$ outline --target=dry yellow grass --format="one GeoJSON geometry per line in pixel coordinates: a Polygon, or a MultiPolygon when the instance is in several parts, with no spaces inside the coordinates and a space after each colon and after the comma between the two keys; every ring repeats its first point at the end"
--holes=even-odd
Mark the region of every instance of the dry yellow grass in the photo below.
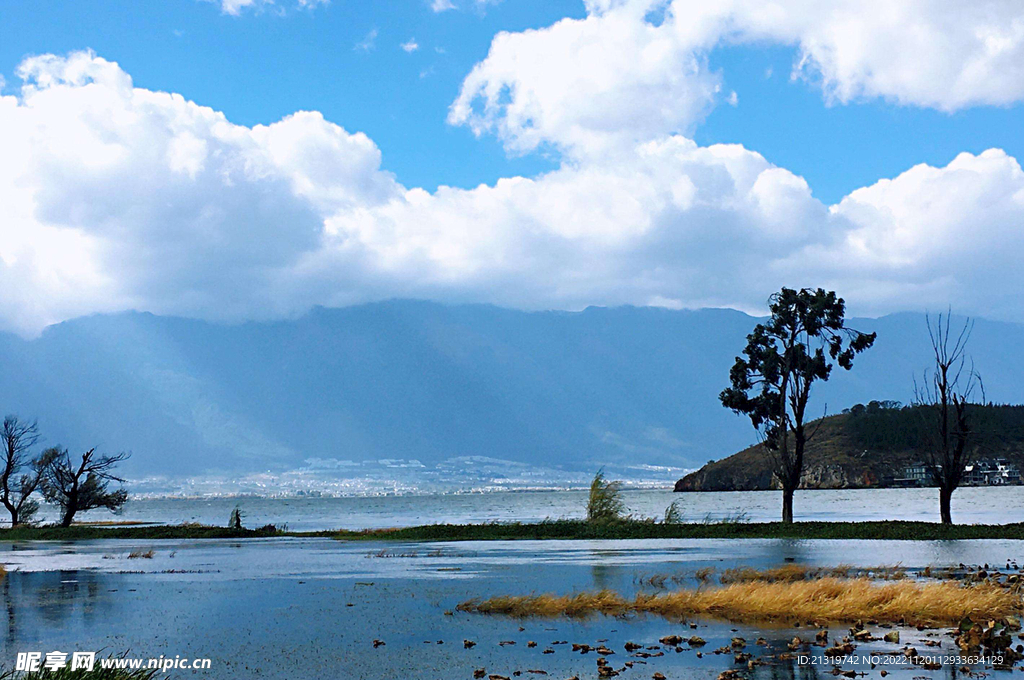
{"type": "Polygon", "coordinates": [[[6,570],[4,566],[5,565],[0,564],[0,580],[2,580],[6,575],[6,570]]]}
{"type": "Polygon", "coordinates": [[[993,584],[962,585],[955,582],[917,582],[906,580],[878,584],[866,578],[846,579],[827,577],[815,580],[737,583],[718,588],[684,590],[663,594],[638,594],[632,601],[608,590],[563,596],[549,595],[496,597],[481,602],[471,601],[458,606],[461,611],[524,617],[578,617],[596,613],[616,616],[634,613],[654,614],[672,618],[701,617],[716,618],[736,622],[850,622],[861,620],[929,626],[952,625],[967,617],[997,619],[1021,610],[1020,596],[993,584]]]}

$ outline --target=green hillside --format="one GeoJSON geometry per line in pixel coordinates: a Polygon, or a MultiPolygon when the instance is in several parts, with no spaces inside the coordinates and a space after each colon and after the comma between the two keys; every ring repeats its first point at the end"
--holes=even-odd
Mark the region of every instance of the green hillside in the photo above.
{"type": "MultiPolygon", "coordinates": [[[[892,402],[872,402],[866,406],[859,404],[841,414],[824,418],[810,425],[808,430],[814,433],[805,450],[805,468],[802,488],[851,488],[889,486],[894,478],[902,477],[905,466],[924,460],[934,424],[934,414],[923,407],[905,407],[892,402]]],[[[677,482],[675,491],[717,491],[772,489],[772,476],[764,452],[758,444],[722,460],[710,462],[677,482]]],[[[1024,405],[981,405],[972,407],[971,418],[978,435],[976,455],[980,458],[1004,458],[1024,469],[1024,405]]]]}

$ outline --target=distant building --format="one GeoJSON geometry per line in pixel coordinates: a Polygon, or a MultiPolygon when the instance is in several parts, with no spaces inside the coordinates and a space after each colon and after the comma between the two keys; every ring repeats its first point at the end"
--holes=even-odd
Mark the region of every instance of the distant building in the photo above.
{"type": "Polygon", "coordinates": [[[932,486],[933,482],[929,466],[921,462],[916,462],[904,468],[903,477],[898,477],[893,480],[893,485],[900,487],[913,487],[932,486]]]}
{"type": "Polygon", "coordinates": [[[973,464],[966,467],[963,482],[963,486],[989,486],[1018,485],[1022,483],[1021,473],[1015,465],[1003,459],[981,459],[973,464]]]}

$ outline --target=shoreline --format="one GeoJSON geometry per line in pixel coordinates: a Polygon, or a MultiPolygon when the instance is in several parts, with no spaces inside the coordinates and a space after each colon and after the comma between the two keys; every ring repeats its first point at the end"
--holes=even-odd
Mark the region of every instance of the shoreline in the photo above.
{"type": "Polygon", "coordinates": [[[610,523],[591,523],[581,520],[558,520],[530,523],[431,524],[400,528],[353,530],[290,531],[270,525],[258,528],[240,530],[198,524],[115,526],[78,525],[67,528],[52,526],[20,527],[16,529],[0,529],[0,542],[31,541],[81,541],[110,539],[175,540],[285,538],[330,538],[343,541],[426,542],[524,540],[763,539],[822,540],[1024,540],[1024,523],[944,525],[932,522],[910,521],[828,522],[765,523],[737,522],[664,524],[647,521],[625,521],[610,523]]]}

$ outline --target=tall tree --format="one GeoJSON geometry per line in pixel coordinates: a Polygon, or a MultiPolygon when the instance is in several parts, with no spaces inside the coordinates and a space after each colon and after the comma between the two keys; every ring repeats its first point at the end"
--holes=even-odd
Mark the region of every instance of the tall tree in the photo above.
{"type": "Polygon", "coordinates": [[[833,292],[820,289],[783,289],[769,298],[770,319],[757,325],[747,337],[747,346],[730,371],[731,386],[721,392],[720,399],[724,406],[749,417],[762,442],[762,448],[783,491],[782,520],[787,523],[793,522],[793,497],[802,477],[804,449],[809,436],[805,428],[808,403],[814,381],[828,381],[835,360],[842,368],[849,370],[856,354],[872,346],[876,333],[865,334],[845,326],[845,302],[833,292]]]}
{"type": "Polygon", "coordinates": [[[0,501],[10,514],[12,527],[31,520],[38,508],[38,503],[31,497],[41,483],[42,470],[38,460],[29,460],[29,450],[38,443],[40,438],[37,423],[24,421],[13,415],[8,415],[0,428],[0,501]]]}
{"type": "Polygon", "coordinates": [[[929,440],[926,450],[926,463],[930,476],[939,489],[941,523],[952,524],[951,507],[952,494],[961,483],[967,466],[971,464],[976,456],[976,443],[977,435],[972,426],[970,408],[976,394],[984,401],[983,382],[965,351],[974,325],[968,317],[958,331],[953,331],[951,314],[938,315],[937,323],[933,324],[930,316],[926,316],[926,323],[933,350],[934,364],[931,370],[925,370],[922,383],[915,383],[916,400],[930,417],[929,440]]]}
{"type": "Polygon", "coordinates": [[[130,456],[126,452],[111,456],[95,456],[95,449],[90,449],[83,454],[81,462],[77,464],[72,460],[67,450],[54,447],[45,451],[40,460],[43,471],[41,490],[46,501],[58,505],[61,512],[60,527],[70,527],[76,513],[102,507],[116,512],[128,501],[127,491],[122,488],[111,492],[108,488],[110,482],[121,483],[125,480],[112,473],[115,466],[130,456]]]}

